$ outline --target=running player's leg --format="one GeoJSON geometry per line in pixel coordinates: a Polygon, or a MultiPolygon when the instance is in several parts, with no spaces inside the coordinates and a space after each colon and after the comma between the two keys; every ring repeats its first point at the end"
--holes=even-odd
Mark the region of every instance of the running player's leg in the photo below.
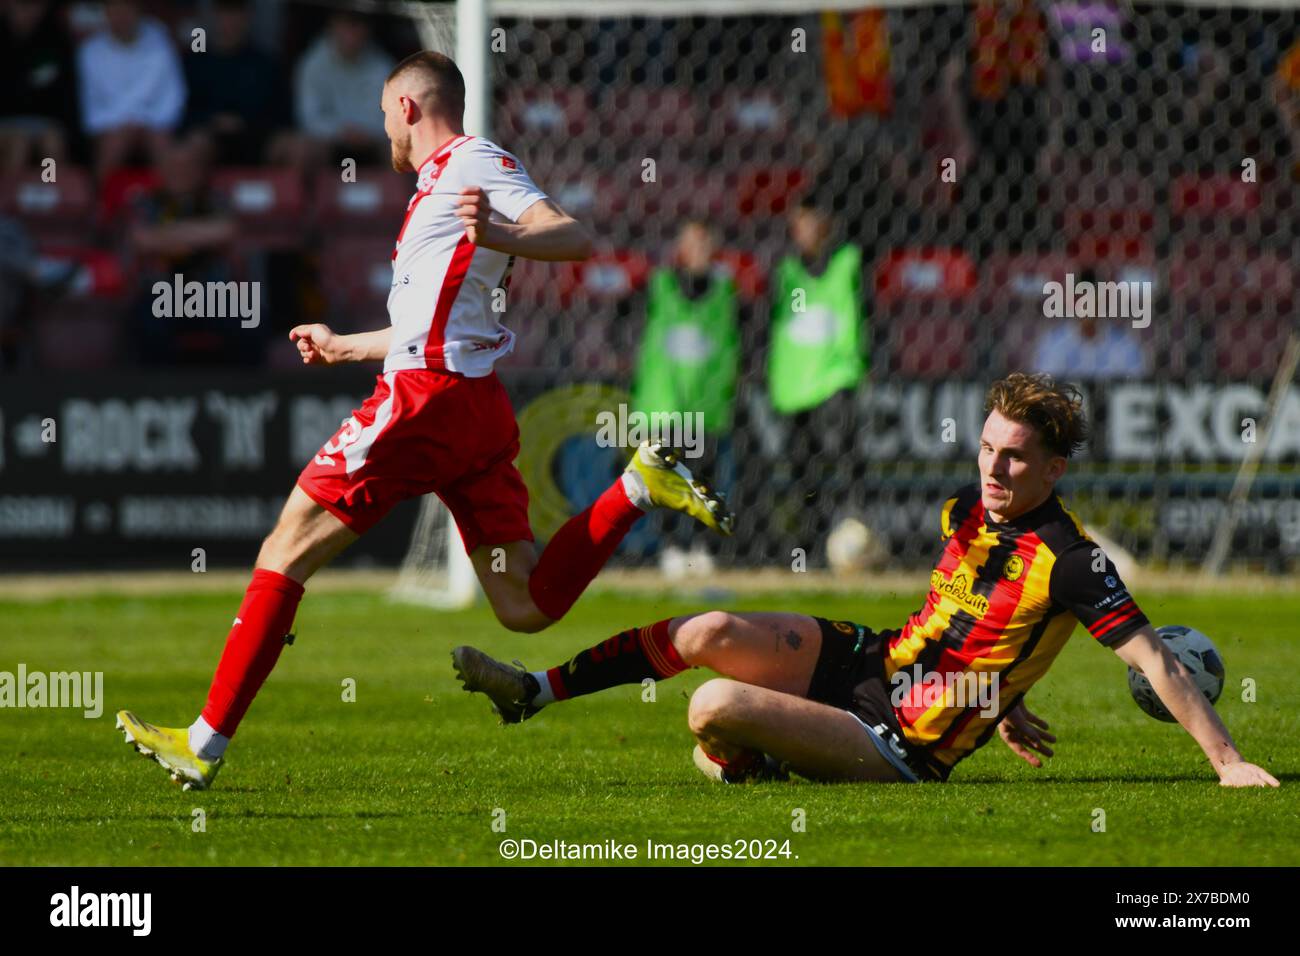
{"type": "Polygon", "coordinates": [[[272,532],[264,540],[249,584],[232,625],[200,715],[188,729],[160,727],[145,722],[130,711],[119,711],[117,723],[137,750],[158,760],[187,789],[208,787],[215,778],[227,746],[253,700],[277,662],[288,638],[307,579],[359,537],[339,519],[295,486],[272,532]]]}
{"type": "Polygon", "coordinates": [[[660,475],[646,467],[651,477],[648,482],[631,466],[589,507],[563,524],[538,557],[527,523],[527,492],[511,458],[442,495],[456,519],[474,568],[498,620],[509,630],[530,633],[545,629],[563,616],[604,566],[630,529],[650,508],[662,506],[688,511],[687,500],[707,510],[700,496],[679,473],[660,475]],[[666,504],[669,486],[682,485],[675,504],[666,504]],[[660,489],[656,496],[647,491],[648,484],[660,489]]]}
{"type": "Polygon", "coordinates": [[[686,513],[712,530],[728,536],[735,520],[721,495],[691,474],[675,452],[657,442],[642,442],[622,475],[586,510],[570,519],[548,542],[529,578],[529,593],[537,609],[551,621],[561,619],[603,567],[636,521],[652,508],[666,508],[686,513]]]}
{"type": "Polygon", "coordinates": [[[827,780],[894,782],[901,779],[900,773],[882,754],[861,722],[848,711],[788,693],[721,678],[708,681],[693,694],[688,713],[689,726],[704,753],[734,779],[743,776],[749,766],[766,754],[805,777],[827,780]]]}
{"type": "Polygon", "coordinates": [[[522,633],[535,633],[548,627],[555,622],[536,606],[529,589],[529,582],[538,560],[535,544],[530,540],[509,542],[501,545],[480,545],[471,552],[469,556],[488,601],[500,623],[509,630],[522,633]]]}
{"type": "Polygon", "coordinates": [[[411,483],[408,474],[432,470],[420,457],[421,449],[419,412],[430,396],[419,378],[398,379],[391,373],[382,377],[374,393],[343,425],[304,469],[275,526],[262,545],[251,580],[232,625],[200,715],[189,728],[155,727],[128,711],[119,712],[118,721],[137,750],[154,756],[187,786],[207,787],[215,776],[229,742],[288,641],[305,581],[387,513],[398,501],[422,490],[411,483]]]}
{"type": "Polygon", "coordinates": [[[723,534],[730,533],[732,518],[721,497],[695,478],[671,451],[658,444],[642,443],[624,472],[587,509],[567,521],[552,537],[539,557],[533,547],[528,517],[528,489],[513,462],[519,453],[519,429],[506,391],[494,375],[468,381],[463,391],[474,396],[473,423],[475,440],[485,451],[483,457],[457,479],[439,487],[438,492],[451,511],[484,591],[502,625],[513,631],[536,632],[561,619],[609,559],[632,526],[651,508],[664,507],[682,511],[723,534]]]}
{"type": "Polygon", "coordinates": [[[249,587],[237,613],[208,692],[207,702],[189,735],[196,752],[219,758],[284,649],[307,579],[357,539],[359,535],[305,493],[301,487],[294,487],[274,528],[262,544],[249,587]]]}

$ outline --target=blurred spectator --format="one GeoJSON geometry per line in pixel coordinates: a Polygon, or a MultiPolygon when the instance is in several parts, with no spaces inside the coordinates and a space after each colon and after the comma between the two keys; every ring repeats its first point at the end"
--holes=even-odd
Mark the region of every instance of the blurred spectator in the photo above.
{"type": "Polygon", "coordinates": [[[229,282],[238,278],[231,249],[237,234],[236,223],[211,187],[209,153],[201,139],[190,137],[167,145],[160,166],[161,186],[134,201],[129,232],[130,247],[137,258],[138,291],[130,311],[131,337],[138,349],[137,358],[145,364],[255,364],[261,361],[261,331],[267,327],[265,322],[257,329],[242,329],[238,316],[155,317],[153,284],[161,280],[171,285],[178,273],[184,282],[229,282]]]}
{"type": "Polygon", "coordinates": [[[0,169],[11,171],[48,158],[62,163],[67,155],[68,138],[76,124],[75,103],[74,50],[58,10],[50,0],[4,0],[0,21],[5,25],[0,34],[0,169]]]}
{"type": "Polygon", "coordinates": [[[793,250],[778,262],[771,287],[773,295],[767,373],[770,404],[778,416],[775,430],[790,470],[778,469],[771,477],[775,484],[787,487],[788,501],[812,504],[811,539],[820,547],[834,519],[860,510],[862,503],[861,463],[853,448],[858,435],[857,390],[866,380],[868,339],[862,295],[866,286],[861,249],[852,243],[836,243],[837,227],[829,212],[808,196],[792,210],[787,220],[793,250]]]}
{"type": "Polygon", "coordinates": [[[371,41],[369,23],[361,16],[351,12],[335,12],[330,18],[326,30],[301,58],[296,69],[294,93],[298,126],[309,138],[295,157],[286,151],[280,158],[314,166],[349,156],[361,163],[388,163],[389,152],[379,100],[384,83],[395,62],[371,41]]]}
{"type": "Polygon", "coordinates": [[[780,414],[789,415],[813,409],[838,392],[853,389],[864,380],[867,371],[866,350],[867,334],[863,319],[862,295],[863,285],[861,250],[851,244],[833,245],[832,234],[833,224],[828,214],[807,198],[794,208],[789,217],[790,235],[795,251],[778,262],[773,287],[772,324],[768,349],[768,383],[772,407],[780,414]]]}
{"type": "Polygon", "coordinates": [[[1150,373],[1149,364],[1143,349],[1128,320],[1120,318],[1083,318],[1064,321],[1044,331],[1036,344],[1033,372],[1046,372],[1061,379],[1093,381],[1140,378],[1150,373]]]}
{"type": "Polygon", "coordinates": [[[1286,52],[1281,59],[1272,83],[1273,95],[1279,115],[1289,143],[1289,151],[1296,182],[1300,182],[1300,38],[1286,52]]]}
{"type": "Polygon", "coordinates": [[[702,413],[705,433],[720,436],[730,431],[740,357],[737,288],[731,276],[716,267],[717,241],[711,226],[703,220],[689,220],[680,228],[675,249],[676,268],[660,268],[651,273],[646,303],[647,315],[632,390],[634,409],[649,414],[659,412],[702,413]]]}
{"type": "Polygon", "coordinates": [[[960,96],[960,109],[949,109],[962,128],[945,136],[956,164],[954,170],[968,227],[996,215],[1005,225],[989,238],[1010,249],[1031,245],[1039,213],[1037,172],[1040,153],[1048,140],[1050,107],[1047,94],[1048,36],[1042,13],[1032,0],[978,1],[970,11],[968,43],[943,71],[943,88],[960,96]]]}
{"type": "Polygon", "coordinates": [[[827,98],[832,113],[838,116],[850,116],[865,112],[888,114],[894,106],[890,74],[890,48],[886,12],[882,8],[844,14],[837,11],[827,11],[822,14],[822,59],[827,98]]]}
{"type": "Polygon", "coordinates": [[[188,96],[186,124],[188,130],[201,132],[213,140],[219,165],[252,165],[262,161],[276,129],[288,127],[291,120],[287,106],[287,85],[275,60],[255,47],[251,40],[251,5],[249,0],[217,0],[214,34],[207,52],[188,56],[185,62],[188,96]]]}
{"type": "Polygon", "coordinates": [[[165,27],[157,20],[143,16],[138,0],[105,0],[106,29],[84,41],[77,53],[78,74],[83,128],[95,141],[95,170],[101,180],[116,169],[128,164],[136,153],[143,151],[155,165],[159,163],[172,131],[181,121],[187,92],[178,56],[165,27]]]}

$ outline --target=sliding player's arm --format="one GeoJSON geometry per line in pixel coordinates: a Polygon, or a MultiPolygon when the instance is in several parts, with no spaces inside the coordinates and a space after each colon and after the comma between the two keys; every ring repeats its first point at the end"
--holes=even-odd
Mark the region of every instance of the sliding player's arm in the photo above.
{"type": "Polygon", "coordinates": [[[388,353],[392,325],[371,332],[342,335],[335,334],[328,326],[319,323],[296,326],[289,332],[289,339],[296,344],[304,364],[331,365],[385,359],[388,353]]]}
{"type": "Polygon", "coordinates": [[[493,222],[490,218],[491,207],[487,195],[480,186],[462,188],[458,199],[457,214],[465,225],[467,237],[476,245],[511,255],[546,261],[569,261],[586,259],[591,255],[593,245],[590,230],[563,212],[551,199],[540,199],[528,207],[515,222],[493,222]]]}
{"type": "Polygon", "coordinates": [[[1259,767],[1244,761],[1217,712],[1196,686],[1190,674],[1148,623],[1114,645],[1113,649],[1124,662],[1147,677],[1161,702],[1182,727],[1196,740],[1219,775],[1223,786],[1280,786],[1276,779],[1259,767]]]}

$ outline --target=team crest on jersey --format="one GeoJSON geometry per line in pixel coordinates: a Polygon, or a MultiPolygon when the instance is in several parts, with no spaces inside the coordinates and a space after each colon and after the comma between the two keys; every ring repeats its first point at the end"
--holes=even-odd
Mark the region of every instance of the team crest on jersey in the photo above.
{"type": "Polygon", "coordinates": [[[1022,576],[1024,569],[1024,560],[1018,555],[1012,554],[1006,561],[1003,568],[1003,575],[1006,580],[1014,582],[1022,576]]]}

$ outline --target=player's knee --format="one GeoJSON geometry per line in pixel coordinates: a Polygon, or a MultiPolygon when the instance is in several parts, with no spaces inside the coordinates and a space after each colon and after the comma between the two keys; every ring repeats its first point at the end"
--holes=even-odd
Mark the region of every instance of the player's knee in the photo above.
{"type": "Polygon", "coordinates": [[[734,627],[737,621],[734,615],[723,611],[710,611],[691,618],[679,627],[673,639],[673,646],[686,664],[694,665],[706,663],[729,646],[733,639],[734,627]]]}
{"type": "Polygon", "coordinates": [[[688,724],[692,733],[698,736],[716,735],[718,731],[725,729],[736,717],[743,705],[743,696],[738,682],[723,678],[715,678],[706,682],[697,689],[691,699],[688,710],[688,724]]]}
{"type": "Polygon", "coordinates": [[[287,546],[289,539],[282,531],[278,525],[264,538],[254,566],[259,569],[275,571],[283,574],[288,567],[293,563],[293,556],[287,546]]]}
{"type": "Polygon", "coordinates": [[[508,630],[517,633],[538,633],[554,623],[530,603],[501,602],[493,604],[493,610],[500,624],[508,630]]]}

